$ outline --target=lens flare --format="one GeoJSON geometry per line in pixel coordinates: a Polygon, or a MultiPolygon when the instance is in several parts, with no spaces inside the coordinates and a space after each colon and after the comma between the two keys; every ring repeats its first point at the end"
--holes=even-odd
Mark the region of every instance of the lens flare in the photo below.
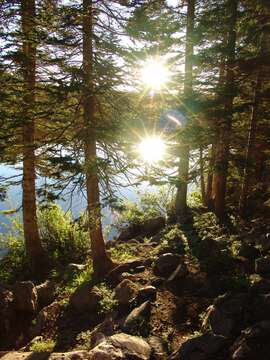
{"type": "Polygon", "coordinates": [[[141,72],[141,77],[143,82],[153,90],[160,90],[165,84],[169,79],[169,71],[165,65],[159,60],[154,58],[149,60],[143,65],[141,72]]]}
{"type": "Polygon", "coordinates": [[[138,151],[143,160],[147,163],[151,165],[156,163],[162,160],[164,157],[166,150],[166,145],[163,139],[159,137],[153,137],[155,136],[151,137],[148,137],[142,140],[141,142],[138,146],[138,151]]]}

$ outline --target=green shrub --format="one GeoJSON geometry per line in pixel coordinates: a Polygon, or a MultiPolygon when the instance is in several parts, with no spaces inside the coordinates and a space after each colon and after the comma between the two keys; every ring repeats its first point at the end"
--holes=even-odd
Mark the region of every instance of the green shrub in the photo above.
{"type": "Polygon", "coordinates": [[[58,262],[65,264],[72,262],[80,262],[85,259],[85,256],[89,250],[90,246],[89,233],[78,224],[74,223],[70,210],[66,214],[59,205],[54,204],[50,204],[38,210],[38,220],[40,233],[42,241],[51,257],[58,262]]]}
{"type": "Polygon", "coordinates": [[[159,244],[158,251],[159,253],[172,252],[174,252],[182,254],[185,252],[187,245],[188,247],[187,241],[183,233],[178,225],[172,225],[174,226],[167,227],[162,236],[160,246],[159,244]]]}
{"type": "Polygon", "coordinates": [[[112,311],[118,304],[117,300],[114,298],[114,294],[112,290],[104,283],[102,283],[100,284],[95,286],[98,290],[102,297],[100,304],[101,309],[100,312],[102,313],[106,313],[112,311]]]}
{"type": "Polygon", "coordinates": [[[41,340],[32,344],[30,348],[30,351],[37,352],[52,352],[56,344],[54,340],[41,340]]]}
{"type": "Polygon", "coordinates": [[[8,250],[7,254],[0,262],[0,282],[9,283],[14,281],[20,279],[23,274],[27,276],[26,269],[26,259],[24,243],[23,230],[22,224],[18,216],[11,220],[11,226],[7,234],[0,234],[0,248],[4,248],[8,250]]]}
{"type": "Polygon", "coordinates": [[[125,243],[117,243],[112,247],[110,249],[111,258],[117,263],[120,263],[125,262],[130,260],[134,260],[138,257],[137,246],[133,244],[125,243]]]}

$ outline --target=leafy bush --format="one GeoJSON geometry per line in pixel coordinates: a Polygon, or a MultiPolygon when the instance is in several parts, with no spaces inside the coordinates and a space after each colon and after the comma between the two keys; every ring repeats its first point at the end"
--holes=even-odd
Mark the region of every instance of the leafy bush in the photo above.
{"type": "Polygon", "coordinates": [[[106,313],[112,311],[118,304],[117,300],[114,298],[114,294],[112,290],[104,283],[102,283],[96,286],[96,287],[101,295],[102,297],[101,301],[100,302],[101,309],[100,312],[102,313],[106,313]]]}
{"type": "Polygon", "coordinates": [[[202,193],[198,191],[195,191],[188,193],[187,199],[187,203],[189,207],[194,208],[200,207],[203,206],[202,198],[201,194],[202,193]]]}
{"type": "Polygon", "coordinates": [[[21,278],[22,274],[27,276],[26,269],[26,257],[24,244],[23,229],[22,224],[19,218],[16,217],[11,220],[11,227],[8,233],[4,234],[0,234],[0,248],[7,249],[8,253],[0,262],[0,282],[7,283],[12,282],[21,278]]]}
{"type": "Polygon", "coordinates": [[[50,256],[58,262],[65,264],[72,262],[78,262],[82,261],[89,250],[90,246],[90,242],[88,232],[79,225],[73,221],[70,211],[66,213],[63,211],[61,207],[55,204],[50,204],[38,210],[38,219],[41,238],[50,256]]]}
{"type": "Polygon", "coordinates": [[[37,352],[52,352],[56,344],[54,340],[39,340],[31,345],[30,350],[30,351],[37,352]]]}
{"type": "Polygon", "coordinates": [[[137,246],[133,244],[125,243],[117,243],[112,247],[110,249],[111,258],[117,263],[125,262],[127,261],[136,259],[138,256],[137,250],[137,246]]]}
{"type": "Polygon", "coordinates": [[[183,233],[178,225],[172,225],[174,226],[167,227],[163,234],[162,233],[161,242],[158,248],[158,253],[174,252],[182,254],[184,253],[186,249],[185,249],[188,245],[185,237],[183,233]]]}
{"type": "Polygon", "coordinates": [[[172,205],[174,196],[174,192],[171,187],[163,186],[156,192],[152,192],[138,193],[139,197],[139,201],[136,203],[127,201],[123,203],[121,207],[118,207],[118,218],[115,225],[113,225],[117,228],[121,228],[125,225],[141,223],[146,220],[158,216],[167,216],[172,209],[172,205]]]}

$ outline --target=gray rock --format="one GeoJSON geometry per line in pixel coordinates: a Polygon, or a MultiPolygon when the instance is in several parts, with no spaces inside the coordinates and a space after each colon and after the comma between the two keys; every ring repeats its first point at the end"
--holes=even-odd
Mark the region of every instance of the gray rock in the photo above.
{"type": "Polygon", "coordinates": [[[136,295],[136,285],[130,280],[128,279],[124,279],[115,289],[115,297],[119,303],[120,304],[127,304],[131,302],[136,295]]]}
{"type": "Polygon", "coordinates": [[[102,296],[98,290],[97,288],[93,287],[86,283],[77,288],[70,298],[70,303],[73,308],[77,311],[80,312],[96,310],[98,309],[100,300],[101,300],[102,296]]]}
{"type": "Polygon", "coordinates": [[[169,253],[165,253],[160,256],[155,262],[153,272],[154,270],[155,275],[159,276],[166,277],[170,276],[175,270],[181,262],[182,258],[180,255],[169,253]]]}
{"type": "Polygon", "coordinates": [[[136,336],[132,336],[124,333],[120,333],[112,336],[108,338],[102,342],[100,344],[90,351],[89,355],[90,355],[89,359],[94,360],[129,360],[133,359],[140,360],[146,360],[150,359],[151,349],[147,342],[140,338],[136,336]]]}
{"type": "Polygon", "coordinates": [[[238,255],[252,260],[258,257],[260,254],[259,250],[252,245],[245,243],[241,243],[241,245],[239,249],[238,255]]]}
{"type": "Polygon", "coordinates": [[[144,303],[137,307],[132,310],[125,320],[123,326],[123,330],[128,333],[133,334],[138,334],[145,335],[147,332],[147,327],[146,325],[150,316],[151,308],[151,302],[149,301],[144,302],[144,303]]]}
{"type": "Polygon", "coordinates": [[[38,298],[36,289],[34,285],[31,281],[25,281],[21,282],[16,282],[12,289],[14,296],[14,306],[16,310],[31,313],[35,313],[37,309],[37,304],[38,306],[37,300],[38,298]]]}
{"type": "Polygon", "coordinates": [[[263,257],[256,259],[255,264],[255,269],[256,273],[261,274],[270,274],[270,256],[266,256],[264,257],[263,257]]]}
{"type": "Polygon", "coordinates": [[[210,334],[212,333],[207,333],[198,337],[192,338],[181,344],[179,349],[172,354],[168,359],[171,360],[208,360],[209,357],[214,355],[220,351],[226,344],[226,338],[220,335],[210,334]]]}
{"type": "Polygon", "coordinates": [[[0,340],[0,345],[1,349],[10,347],[14,341],[14,326],[16,326],[16,315],[15,310],[13,305],[14,301],[14,296],[12,292],[7,289],[0,287],[0,335],[1,333],[0,340]]]}
{"type": "Polygon", "coordinates": [[[116,325],[113,317],[112,316],[108,316],[105,320],[94,328],[95,329],[91,331],[91,347],[97,346],[100,342],[104,341],[105,338],[109,336],[113,335],[115,328],[116,325]]]}
{"type": "Polygon", "coordinates": [[[36,287],[38,303],[39,307],[43,307],[48,305],[54,301],[55,296],[55,292],[56,286],[55,282],[51,280],[47,280],[47,281],[37,286],[36,287]]]}

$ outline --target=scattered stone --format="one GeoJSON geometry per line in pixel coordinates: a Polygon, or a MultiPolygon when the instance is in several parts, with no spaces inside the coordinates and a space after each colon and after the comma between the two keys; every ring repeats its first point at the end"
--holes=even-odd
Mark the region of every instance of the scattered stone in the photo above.
{"type": "Polygon", "coordinates": [[[212,356],[219,352],[226,344],[226,338],[220,335],[210,334],[212,333],[206,333],[206,334],[196,337],[190,339],[180,345],[179,349],[174,352],[168,359],[171,360],[208,360],[210,356],[212,356]]]}
{"type": "Polygon", "coordinates": [[[161,216],[158,217],[149,219],[148,219],[143,222],[139,224],[132,224],[121,231],[118,237],[118,240],[126,240],[134,238],[138,236],[144,237],[147,236],[152,236],[159,232],[165,225],[165,218],[161,216]]]}
{"type": "Polygon", "coordinates": [[[115,297],[119,303],[120,304],[129,304],[133,299],[136,295],[136,286],[131,280],[127,279],[124,279],[115,289],[115,297]]]}
{"type": "Polygon", "coordinates": [[[155,275],[159,276],[166,277],[166,278],[172,274],[181,262],[182,258],[180,255],[169,253],[165,253],[167,254],[163,254],[155,261],[153,270],[155,274],[155,275]]]}
{"type": "Polygon", "coordinates": [[[269,274],[270,272],[270,256],[267,256],[263,257],[256,259],[255,264],[255,269],[256,273],[261,274],[269,274]]]}
{"type": "Polygon", "coordinates": [[[99,306],[99,303],[102,297],[100,293],[97,288],[93,287],[87,283],[86,283],[77,288],[70,298],[70,303],[73,308],[77,311],[80,312],[97,310],[99,306]]]}
{"type": "Polygon", "coordinates": [[[37,295],[37,299],[39,307],[41,308],[48,305],[54,301],[55,295],[55,290],[56,286],[54,281],[50,280],[47,280],[47,281],[37,286],[36,287],[37,295]]]}
{"type": "Polygon", "coordinates": [[[14,298],[14,307],[16,310],[30,313],[34,313],[36,312],[38,303],[37,302],[38,297],[37,295],[37,291],[34,285],[31,281],[23,281],[21,282],[16,282],[12,289],[13,290],[14,298]]]}
{"type": "Polygon", "coordinates": [[[138,302],[141,303],[147,301],[147,300],[154,301],[156,300],[157,290],[154,286],[149,286],[151,285],[144,287],[139,290],[137,298],[138,302]]]}
{"type": "Polygon", "coordinates": [[[148,322],[148,320],[150,316],[151,307],[151,303],[150,301],[146,301],[138,307],[134,308],[127,317],[124,322],[123,326],[123,330],[128,333],[133,334],[139,334],[144,335],[147,333],[148,327],[146,326],[148,322]]]}
{"type": "Polygon", "coordinates": [[[230,349],[232,360],[238,360],[269,359],[270,347],[269,339],[270,335],[270,321],[263,321],[254,325],[243,330],[240,336],[236,340],[230,349]]]}
{"type": "Polygon", "coordinates": [[[108,338],[102,342],[89,352],[89,356],[90,354],[89,360],[127,360],[131,359],[142,360],[146,360],[150,359],[151,349],[147,342],[140,338],[136,336],[132,336],[124,333],[120,333],[112,336],[108,338]]]}

